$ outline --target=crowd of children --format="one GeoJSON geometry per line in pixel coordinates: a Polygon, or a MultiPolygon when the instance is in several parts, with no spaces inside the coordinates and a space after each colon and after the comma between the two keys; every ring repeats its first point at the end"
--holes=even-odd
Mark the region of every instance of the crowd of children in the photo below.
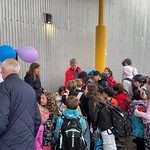
{"type": "MultiPolygon", "coordinates": [[[[122,135],[116,135],[113,131],[113,126],[112,115],[110,110],[110,106],[114,107],[119,112],[126,115],[132,126],[131,129],[132,131],[130,135],[136,136],[133,142],[135,142],[137,146],[137,150],[150,150],[150,104],[149,100],[150,84],[150,77],[140,74],[138,74],[136,68],[132,67],[131,59],[127,58],[122,62],[123,68],[123,77],[121,83],[117,82],[113,77],[111,69],[107,67],[105,68],[103,74],[98,71],[94,71],[92,75],[88,76],[87,72],[83,71],[79,72],[76,79],[70,80],[64,85],[66,86],[61,86],[56,93],[47,92],[40,86],[40,90],[43,90],[40,101],[38,100],[40,110],[42,119],[40,128],[35,140],[35,145],[34,150],[54,150],[52,149],[61,150],[93,150],[100,149],[107,150],[116,150],[118,146],[124,147],[126,134],[122,135]],[[96,142],[98,138],[100,142],[96,142]]],[[[124,127],[120,128],[124,130],[124,127]]]]}

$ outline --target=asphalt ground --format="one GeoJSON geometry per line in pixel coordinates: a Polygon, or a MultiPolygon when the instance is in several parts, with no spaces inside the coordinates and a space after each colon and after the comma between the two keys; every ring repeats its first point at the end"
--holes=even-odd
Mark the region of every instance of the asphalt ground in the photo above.
{"type": "Polygon", "coordinates": [[[132,136],[128,136],[126,137],[125,138],[125,143],[124,147],[117,147],[117,150],[136,150],[136,144],[132,142],[133,141],[131,140],[135,138],[132,136]]]}

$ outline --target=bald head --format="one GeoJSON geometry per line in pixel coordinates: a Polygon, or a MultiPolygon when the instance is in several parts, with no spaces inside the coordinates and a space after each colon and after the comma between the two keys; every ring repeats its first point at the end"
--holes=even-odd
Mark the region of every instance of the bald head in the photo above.
{"type": "Polygon", "coordinates": [[[20,65],[19,65],[18,61],[17,61],[14,59],[5,59],[7,60],[3,61],[2,65],[1,68],[2,66],[1,70],[3,79],[4,79],[9,75],[13,73],[19,74],[20,69],[20,65]]]}

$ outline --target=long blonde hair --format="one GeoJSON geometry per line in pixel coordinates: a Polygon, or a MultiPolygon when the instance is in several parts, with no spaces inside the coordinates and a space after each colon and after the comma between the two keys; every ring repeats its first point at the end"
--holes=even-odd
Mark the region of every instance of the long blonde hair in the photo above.
{"type": "Polygon", "coordinates": [[[50,115],[51,120],[53,117],[60,115],[59,114],[59,108],[56,103],[56,98],[54,93],[52,92],[47,92],[45,93],[47,100],[47,108],[50,115]]]}
{"type": "Polygon", "coordinates": [[[41,116],[41,124],[44,124],[46,121],[47,120],[45,116],[47,114],[49,114],[49,111],[45,108],[42,106],[38,104],[41,116]]]}

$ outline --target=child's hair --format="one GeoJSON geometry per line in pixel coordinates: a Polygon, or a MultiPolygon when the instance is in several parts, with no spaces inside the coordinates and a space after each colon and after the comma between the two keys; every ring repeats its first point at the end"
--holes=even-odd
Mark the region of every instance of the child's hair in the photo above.
{"type": "Polygon", "coordinates": [[[82,80],[80,79],[75,79],[76,83],[77,83],[77,87],[80,88],[82,88],[82,80]]]}
{"type": "Polygon", "coordinates": [[[70,96],[68,96],[66,100],[66,103],[65,103],[68,109],[73,109],[73,110],[77,109],[78,105],[79,105],[79,101],[77,97],[72,95],[70,96]]]}
{"type": "Polygon", "coordinates": [[[55,94],[51,92],[47,92],[45,93],[47,100],[47,108],[49,112],[51,120],[53,117],[60,115],[59,114],[59,108],[56,103],[56,101],[55,94]]]}
{"type": "Polygon", "coordinates": [[[106,87],[105,89],[104,87],[103,93],[105,93],[110,97],[114,97],[114,90],[112,88],[108,87],[106,87]]]}
{"type": "Polygon", "coordinates": [[[88,91],[86,95],[88,98],[92,100],[94,107],[95,109],[96,105],[98,105],[98,101],[99,95],[100,95],[98,91],[99,91],[97,86],[96,85],[92,83],[88,83],[87,86],[86,86],[88,91]]]}
{"type": "Polygon", "coordinates": [[[48,114],[49,113],[47,109],[46,109],[42,106],[38,104],[39,110],[40,110],[41,120],[41,124],[44,124],[46,121],[45,114],[47,113],[48,114]]]}
{"type": "Polygon", "coordinates": [[[67,84],[67,89],[70,91],[75,91],[75,90],[77,86],[77,84],[75,80],[70,80],[67,84]]]}
{"type": "Polygon", "coordinates": [[[109,75],[109,77],[113,77],[113,74],[109,67],[104,68],[108,71],[109,75]]]}
{"type": "Polygon", "coordinates": [[[142,84],[140,85],[143,86],[147,81],[147,76],[142,74],[136,74],[133,78],[134,81],[137,81],[142,84]]]}
{"type": "Polygon", "coordinates": [[[133,94],[132,100],[141,100],[142,99],[141,94],[139,89],[138,89],[134,91],[133,94]]]}
{"type": "Polygon", "coordinates": [[[122,65],[122,66],[131,65],[132,65],[132,62],[130,58],[127,58],[123,60],[122,65]]]}
{"type": "Polygon", "coordinates": [[[117,91],[117,94],[121,94],[125,92],[124,91],[123,87],[121,83],[118,83],[114,85],[113,88],[114,91],[117,91]]]}
{"type": "Polygon", "coordinates": [[[65,91],[65,86],[60,86],[58,90],[59,95],[61,95],[61,92],[64,91],[65,91]]]}

